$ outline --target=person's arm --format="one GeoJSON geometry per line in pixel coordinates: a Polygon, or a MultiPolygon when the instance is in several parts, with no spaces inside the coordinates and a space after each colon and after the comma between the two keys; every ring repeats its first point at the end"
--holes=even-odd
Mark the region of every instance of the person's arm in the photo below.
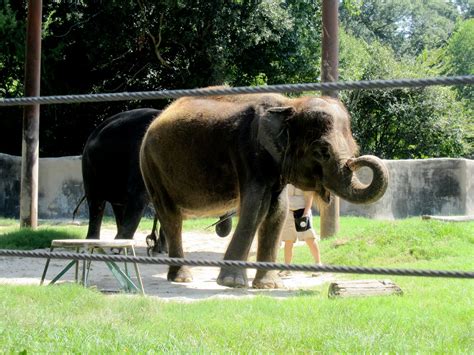
{"type": "Polygon", "coordinates": [[[310,216],[311,214],[311,209],[313,202],[313,193],[311,192],[305,192],[304,195],[305,204],[303,216],[310,216]]]}

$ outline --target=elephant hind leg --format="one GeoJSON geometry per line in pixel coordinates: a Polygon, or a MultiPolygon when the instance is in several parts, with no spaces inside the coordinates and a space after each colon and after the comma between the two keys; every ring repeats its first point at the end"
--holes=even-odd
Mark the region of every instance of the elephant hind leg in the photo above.
{"type": "Polygon", "coordinates": [[[87,200],[89,209],[89,222],[87,235],[86,239],[100,239],[100,230],[103,216],[105,207],[105,200],[100,199],[96,198],[89,198],[89,196],[87,200]]]}
{"type": "Polygon", "coordinates": [[[150,256],[163,253],[168,253],[168,247],[164,233],[163,229],[160,227],[158,228],[158,219],[155,213],[152,230],[147,237],[147,243],[149,246],[148,252],[150,256]],[[159,235],[157,238],[157,228],[159,231],[159,235]]]}
{"type": "MultiPolygon", "coordinates": [[[[143,177],[146,188],[154,206],[157,217],[164,234],[168,247],[168,251],[169,257],[184,258],[182,242],[182,228],[183,216],[170,196],[163,186],[159,172],[157,168],[150,159],[149,152],[148,153],[143,145],[140,154],[140,164],[143,177]],[[152,174],[152,179],[147,172],[155,171],[156,174],[152,174]]],[[[170,266],[168,272],[167,278],[169,281],[182,282],[192,282],[192,274],[188,266],[170,266]]]]}
{"type": "MultiPolygon", "coordinates": [[[[161,193],[159,198],[155,198],[153,202],[154,204],[157,217],[160,223],[160,234],[163,233],[168,246],[169,257],[184,258],[184,253],[182,243],[182,226],[183,218],[181,212],[176,208],[174,203],[168,198],[166,198],[166,192],[160,191],[161,193]]],[[[180,282],[192,282],[192,275],[188,266],[170,266],[169,269],[167,278],[169,281],[180,282]]],[[[152,194],[153,197],[158,195],[152,194]]]]}
{"type": "MultiPolygon", "coordinates": [[[[112,203],[112,208],[114,213],[117,229],[119,231],[122,227],[124,219],[124,213],[125,207],[121,204],[116,204],[112,203]]],[[[115,239],[118,239],[118,233],[117,231],[117,235],[116,234],[115,239]]]]}
{"type": "MultiPolygon", "coordinates": [[[[160,230],[164,233],[168,246],[168,252],[170,257],[184,258],[184,254],[182,244],[182,217],[180,213],[173,214],[167,213],[164,219],[160,219],[161,213],[158,214],[161,224],[160,230]]],[[[167,278],[169,281],[180,282],[192,282],[192,275],[188,266],[170,266],[169,269],[167,278]]]]}
{"type": "Polygon", "coordinates": [[[123,217],[120,226],[117,222],[117,234],[116,239],[133,239],[135,233],[137,229],[148,201],[145,197],[141,196],[129,196],[128,201],[124,207],[123,205],[123,217]]]}

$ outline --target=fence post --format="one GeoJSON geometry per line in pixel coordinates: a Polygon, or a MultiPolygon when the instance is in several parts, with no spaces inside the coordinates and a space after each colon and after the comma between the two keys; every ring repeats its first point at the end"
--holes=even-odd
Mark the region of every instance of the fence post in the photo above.
{"type": "MultiPolygon", "coordinates": [[[[339,0],[323,0],[322,5],[322,50],[321,73],[321,80],[324,82],[338,80],[338,54],[339,50],[338,27],[338,12],[339,0]]],[[[322,238],[331,236],[337,233],[339,229],[339,197],[332,196],[330,205],[320,207],[320,234],[322,238]]],[[[323,95],[334,97],[338,96],[338,91],[322,91],[323,95]]]]}
{"type": "MultiPolygon", "coordinates": [[[[38,104],[24,105],[22,143],[21,187],[20,196],[20,227],[37,228],[38,208],[38,189],[39,149],[39,119],[40,113],[38,104]]],[[[24,86],[25,84],[25,96],[40,96],[41,45],[42,9],[42,0],[28,0],[27,29],[25,75],[24,86]]]]}

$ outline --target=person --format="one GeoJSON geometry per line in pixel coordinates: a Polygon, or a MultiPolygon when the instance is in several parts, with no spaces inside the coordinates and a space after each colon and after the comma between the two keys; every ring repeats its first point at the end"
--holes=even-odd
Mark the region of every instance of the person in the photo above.
{"type": "MultiPolygon", "coordinates": [[[[288,194],[289,210],[283,229],[280,241],[284,242],[284,259],[286,264],[291,264],[293,256],[293,248],[294,244],[297,240],[301,240],[305,241],[317,265],[321,265],[320,252],[318,242],[320,237],[315,232],[312,226],[312,213],[311,209],[313,201],[313,193],[303,191],[290,184],[287,187],[288,194]],[[298,229],[298,230],[295,222],[300,222],[298,229]]],[[[289,270],[283,270],[279,272],[279,276],[288,276],[292,274],[289,270]]],[[[313,273],[313,276],[319,276],[319,273],[313,273]]]]}

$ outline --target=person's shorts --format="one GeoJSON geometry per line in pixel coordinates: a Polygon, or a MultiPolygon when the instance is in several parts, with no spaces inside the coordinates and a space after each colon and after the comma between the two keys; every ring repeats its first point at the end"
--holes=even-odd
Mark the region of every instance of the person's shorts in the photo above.
{"type": "Polygon", "coordinates": [[[295,226],[295,220],[293,215],[293,211],[289,210],[282,232],[281,241],[291,241],[295,242],[298,240],[303,241],[313,239],[320,240],[319,236],[317,235],[312,227],[304,232],[297,232],[295,226]]]}

